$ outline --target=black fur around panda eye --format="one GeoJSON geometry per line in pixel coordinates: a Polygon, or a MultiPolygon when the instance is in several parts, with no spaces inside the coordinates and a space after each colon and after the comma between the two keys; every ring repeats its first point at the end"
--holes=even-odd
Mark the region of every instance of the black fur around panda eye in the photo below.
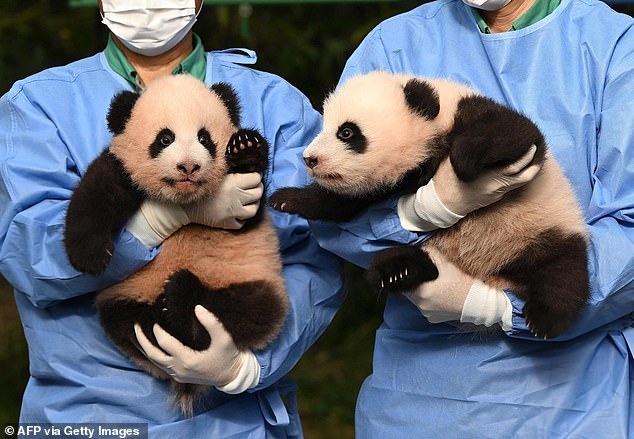
{"type": "Polygon", "coordinates": [[[210,134],[205,128],[201,128],[197,133],[198,141],[203,147],[207,149],[212,156],[215,156],[216,150],[216,146],[212,139],[210,134]]]}
{"type": "Polygon", "coordinates": [[[346,144],[347,148],[358,153],[363,153],[367,147],[367,143],[366,139],[358,125],[353,122],[344,122],[339,128],[336,135],[339,140],[346,144]]]}
{"type": "Polygon", "coordinates": [[[351,122],[346,122],[339,127],[337,134],[337,138],[342,141],[346,141],[350,140],[358,134],[360,134],[360,130],[357,125],[351,122]]]}
{"type": "Polygon", "coordinates": [[[208,134],[204,133],[198,136],[198,140],[201,145],[206,146],[210,144],[211,142],[211,140],[208,134]]]}
{"type": "Polygon", "coordinates": [[[150,154],[152,158],[156,158],[161,151],[171,145],[175,140],[175,135],[170,129],[164,128],[157,134],[155,140],[150,146],[150,154]]]}

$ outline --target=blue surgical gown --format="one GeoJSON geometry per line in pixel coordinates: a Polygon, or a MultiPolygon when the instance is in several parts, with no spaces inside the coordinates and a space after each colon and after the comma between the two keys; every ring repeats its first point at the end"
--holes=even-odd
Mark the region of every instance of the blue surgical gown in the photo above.
{"type": "MultiPolygon", "coordinates": [[[[383,322],[376,335],[372,375],[363,383],[356,409],[357,438],[432,438],[509,438],[623,439],[634,436],[634,176],[634,31],[632,18],[615,12],[598,0],[564,0],[552,14],[523,30],[497,34],[480,34],[470,9],[459,0],[439,0],[382,22],[367,36],[348,61],[341,80],[355,73],[380,70],[450,78],[473,86],[494,99],[522,111],[537,122],[572,183],[587,220],[592,242],[588,253],[592,294],[583,315],[570,331],[556,340],[544,341],[531,336],[520,313],[523,303],[509,292],[513,307],[513,330],[482,339],[476,333],[458,329],[449,324],[430,324],[409,301],[397,295],[388,297],[383,322]]],[[[314,228],[321,245],[357,264],[366,266],[372,251],[398,243],[418,242],[426,237],[402,230],[395,212],[395,200],[389,200],[352,222],[337,226],[315,222],[314,228]]]]}
{"type": "MultiPolygon", "coordinates": [[[[291,312],[280,338],[269,348],[256,354],[261,366],[261,381],[255,390],[234,396],[211,390],[192,419],[184,419],[169,403],[168,383],[152,377],[127,361],[111,343],[101,329],[93,302],[95,291],[129,275],[154,257],[159,250],[148,251],[124,229],[116,237],[114,259],[104,275],[97,277],[80,274],[69,265],[62,242],[65,211],[71,194],[90,162],[108,145],[110,137],[105,118],[111,98],[118,91],[130,88],[127,82],[111,70],[102,52],[64,67],[53,68],[17,82],[0,100],[0,271],[15,288],[15,298],[28,343],[31,375],[23,397],[20,422],[148,422],[150,437],[190,438],[277,438],[302,436],[291,384],[285,375],[331,320],[343,298],[341,260],[319,248],[305,221],[272,211],[280,239],[291,312]]],[[[207,84],[223,81],[232,84],[240,96],[243,126],[259,129],[272,144],[269,171],[264,177],[268,193],[286,185],[306,185],[307,179],[300,153],[320,129],[321,119],[305,96],[281,78],[241,65],[256,62],[253,52],[224,51],[208,53],[206,79],[207,84]]]]}

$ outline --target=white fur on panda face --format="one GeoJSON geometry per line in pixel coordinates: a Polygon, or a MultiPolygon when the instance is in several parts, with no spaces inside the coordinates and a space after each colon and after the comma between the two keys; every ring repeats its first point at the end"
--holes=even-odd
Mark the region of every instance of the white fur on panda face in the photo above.
{"type": "MultiPolygon", "coordinates": [[[[219,165],[214,159],[216,152],[214,148],[210,151],[203,145],[209,145],[211,141],[209,133],[203,129],[196,133],[189,129],[175,129],[175,131],[165,129],[160,131],[154,144],[161,145],[161,140],[169,144],[152,159],[154,169],[161,172],[160,176],[164,184],[155,195],[158,197],[177,202],[184,203],[194,200],[207,193],[210,180],[215,180],[214,170],[222,169],[222,158],[219,165]]],[[[224,149],[219,152],[223,155],[224,149]]]]}
{"type": "Polygon", "coordinates": [[[351,77],[333,94],[328,97],[324,104],[323,130],[306,149],[303,155],[309,165],[309,172],[319,184],[335,192],[354,195],[369,193],[377,189],[396,185],[405,173],[422,163],[430,154],[429,144],[437,136],[446,132],[452,124],[458,100],[472,90],[440,80],[428,80],[440,96],[440,113],[434,119],[428,120],[414,113],[407,105],[404,95],[404,86],[412,76],[391,74],[384,72],[373,72],[368,74],[351,77]],[[345,123],[354,123],[365,138],[365,149],[361,152],[355,151],[338,136],[345,123]]]}
{"type": "Polygon", "coordinates": [[[111,150],[124,164],[133,181],[152,198],[179,203],[188,203],[210,194],[218,188],[226,173],[227,167],[224,155],[225,148],[231,135],[236,129],[231,122],[228,111],[216,94],[199,81],[187,75],[177,75],[160,79],[152,83],[137,100],[123,132],[113,138],[111,150]],[[215,149],[203,146],[208,140],[215,145],[215,149]]]}

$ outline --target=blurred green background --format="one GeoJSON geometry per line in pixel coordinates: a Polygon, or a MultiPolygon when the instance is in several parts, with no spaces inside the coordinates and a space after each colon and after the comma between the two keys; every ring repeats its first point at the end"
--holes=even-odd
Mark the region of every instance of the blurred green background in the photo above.
{"type": "MultiPolygon", "coordinates": [[[[275,3],[259,0],[254,4],[235,5],[236,0],[225,0],[234,4],[214,4],[207,2],[200,15],[194,30],[201,36],[207,50],[233,47],[247,47],[258,51],[258,62],[256,68],[276,73],[293,83],[309,97],[316,108],[320,109],[323,95],[334,88],[345,60],[371,28],[384,18],[411,9],[422,2],[410,0],[395,1],[311,2],[275,3]]],[[[371,356],[375,329],[380,324],[384,301],[369,291],[359,270],[348,265],[349,291],[348,298],[332,324],[321,339],[310,349],[292,373],[299,385],[299,406],[307,439],[354,438],[353,420],[356,396],[362,381],[371,371],[371,356]]],[[[107,34],[95,8],[69,8],[66,0],[30,1],[0,0],[0,95],[4,94],[16,80],[51,66],[61,65],[94,53],[104,47],[107,34]]],[[[0,424],[17,422],[22,393],[28,376],[28,354],[9,284],[0,278],[0,424]]],[[[613,6],[629,15],[634,12],[632,4],[622,3],[613,6]]]]}

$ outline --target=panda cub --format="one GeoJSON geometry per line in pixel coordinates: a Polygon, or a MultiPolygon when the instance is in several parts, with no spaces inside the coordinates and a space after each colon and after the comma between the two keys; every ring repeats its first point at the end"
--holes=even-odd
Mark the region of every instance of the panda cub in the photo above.
{"type": "Polygon", "coordinates": [[[394,292],[412,290],[423,282],[436,279],[438,272],[426,250],[433,248],[465,272],[493,286],[510,289],[525,300],[524,313],[528,326],[535,335],[551,338],[560,334],[577,318],[589,294],[587,263],[587,234],[584,219],[572,189],[561,169],[547,149],[543,135],[528,118],[460,84],[446,80],[380,72],[374,72],[350,78],[324,101],[323,130],[304,151],[304,159],[314,182],[306,188],[282,188],[271,196],[272,208],[308,218],[341,222],[350,220],[374,202],[392,195],[413,193],[431,179],[442,160],[448,156],[459,179],[469,183],[488,170],[504,167],[517,161],[535,144],[537,148],[533,162],[543,165],[536,178],[525,186],[509,193],[499,202],[471,213],[450,228],[438,230],[421,246],[400,246],[375,253],[367,275],[376,289],[394,292]]]}
{"type": "MultiPolygon", "coordinates": [[[[125,91],[113,96],[107,117],[108,127],[113,135],[111,144],[88,168],[71,198],[65,225],[65,245],[71,264],[79,271],[95,275],[101,274],[107,267],[114,252],[112,234],[118,232],[139,208],[145,198],[184,205],[212,196],[228,173],[265,172],[268,162],[268,146],[263,136],[253,130],[239,129],[240,108],[236,93],[228,84],[218,83],[209,88],[202,82],[188,75],[176,75],[154,81],[142,94],[125,91]]],[[[210,344],[209,335],[194,315],[194,305],[201,304],[216,315],[241,349],[257,350],[265,347],[278,335],[285,319],[288,305],[276,232],[265,208],[261,209],[240,231],[230,231],[192,224],[183,227],[164,241],[157,257],[130,277],[101,291],[95,298],[101,322],[109,338],[132,360],[157,377],[168,379],[168,375],[151,363],[137,348],[134,326],[138,322],[149,340],[156,344],[152,328],[156,322],[193,350],[205,350],[210,344]]],[[[204,386],[172,382],[175,400],[185,414],[192,415],[195,396],[205,390],[204,386]]]]}

